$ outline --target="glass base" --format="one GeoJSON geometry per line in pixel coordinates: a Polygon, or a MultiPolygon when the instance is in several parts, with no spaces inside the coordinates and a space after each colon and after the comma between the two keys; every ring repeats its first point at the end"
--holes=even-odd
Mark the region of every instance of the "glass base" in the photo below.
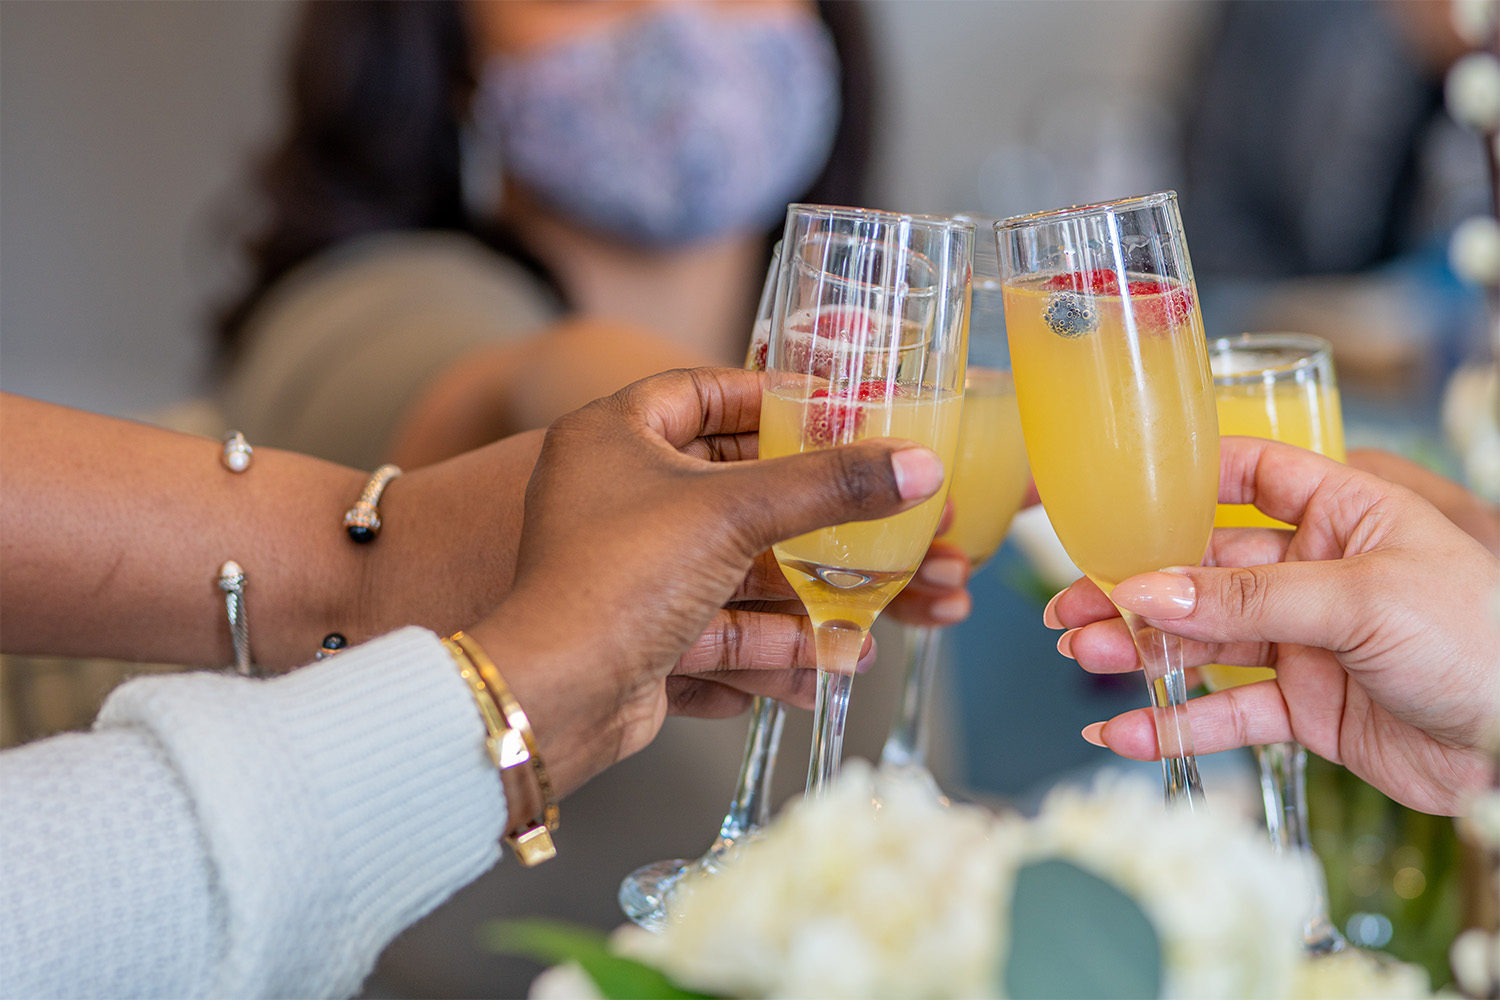
{"type": "Polygon", "coordinates": [[[659,932],[665,925],[668,914],[668,901],[672,888],[694,862],[684,859],[671,859],[645,865],[635,870],[622,881],[618,893],[618,902],[625,916],[648,931],[659,932]]]}
{"type": "Polygon", "coordinates": [[[1304,927],[1303,936],[1304,949],[1309,955],[1320,956],[1341,952],[1349,947],[1349,943],[1325,915],[1308,922],[1304,927]]]}
{"type": "Polygon", "coordinates": [[[895,763],[882,759],[879,765],[879,771],[893,780],[918,786],[928,793],[934,801],[943,806],[951,806],[951,800],[941,789],[934,775],[921,763],[895,763]]]}

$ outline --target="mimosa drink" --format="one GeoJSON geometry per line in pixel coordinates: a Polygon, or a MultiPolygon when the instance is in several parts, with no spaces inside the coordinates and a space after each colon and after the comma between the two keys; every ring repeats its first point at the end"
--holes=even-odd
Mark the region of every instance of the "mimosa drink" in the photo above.
{"type": "MultiPolygon", "coordinates": [[[[765,364],[769,377],[762,401],[759,454],[768,459],[878,436],[901,437],[932,449],[951,471],[959,428],[967,354],[965,350],[975,224],[958,220],[825,205],[791,205],[788,209],[765,364]]],[[[885,605],[910,580],[932,539],[947,493],[947,476],[938,495],[889,518],[841,524],[786,540],[773,547],[780,566],[808,610],[815,629],[818,682],[807,793],[822,796],[838,772],[853,676],[869,628],[885,605]]]]}
{"type": "MultiPolygon", "coordinates": [[[[773,547],[780,566],[806,606],[814,625],[843,620],[865,631],[888,602],[908,582],[933,539],[946,495],[946,488],[914,508],[884,519],[850,522],[795,537],[773,547]]],[[[919,393],[864,399],[812,395],[819,390],[810,385],[787,385],[765,393],[762,404],[759,450],[764,459],[875,437],[894,437],[910,440],[934,450],[952,469],[963,405],[960,394],[926,387],[919,393]]]]}
{"type": "MultiPolygon", "coordinates": [[[[1253,339],[1262,347],[1251,350],[1250,339],[1217,341],[1211,351],[1220,433],[1268,438],[1310,449],[1344,462],[1346,453],[1339,394],[1328,357],[1307,351],[1291,352],[1270,337],[1253,339]]],[[[1200,670],[1206,687],[1211,691],[1272,679],[1276,673],[1270,668],[1212,664],[1200,670]]],[[[1264,514],[1251,504],[1219,504],[1215,517],[1215,527],[1255,526],[1285,528],[1292,527],[1264,514]]]]}
{"type": "Polygon", "coordinates": [[[1218,479],[1218,435],[1200,314],[1190,288],[1158,278],[1129,280],[1123,296],[1110,271],[1085,275],[1054,275],[1005,286],[1005,311],[1016,388],[1030,468],[1050,520],[1070,558],[1106,591],[1126,577],[1172,565],[1195,565],[1203,556],[1211,530],[1218,479]]]}
{"type": "Polygon", "coordinates": [[[950,529],[940,537],[962,549],[976,569],[991,557],[1000,546],[1025,495],[1029,474],[1012,376],[1008,371],[972,367],[968,369],[958,449],[949,494],[954,516],[950,529]]]}
{"type": "MultiPolygon", "coordinates": [[[[1107,594],[1124,578],[1174,565],[1196,565],[1208,546],[1218,489],[1219,440],[1207,348],[1175,192],[1160,193],[1015,217],[994,225],[1003,286],[1005,320],[1027,455],[1042,503],[1066,552],[1107,594]]],[[[1188,718],[1182,640],[1121,609],[1150,691],[1167,801],[1192,808],[1203,801],[1188,718]]]]}
{"type": "MultiPolygon", "coordinates": [[[[1297,382],[1245,382],[1216,385],[1220,433],[1268,438],[1316,451],[1342,462],[1346,457],[1339,392],[1333,383],[1297,382]]],[[[1291,527],[1262,513],[1251,504],[1237,505],[1220,504],[1215,519],[1215,526],[1250,526],[1291,527]]]]}

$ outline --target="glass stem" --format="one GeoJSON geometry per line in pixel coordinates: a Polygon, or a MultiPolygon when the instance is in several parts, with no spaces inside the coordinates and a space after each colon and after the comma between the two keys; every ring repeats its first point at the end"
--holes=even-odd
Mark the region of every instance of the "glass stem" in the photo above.
{"type": "Polygon", "coordinates": [[[905,630],[908,642],[907,670],[897,716],[882,749],[881,762],[882,766],[925,768],[929,741],[927,721],[927,707],[937,667],[942,635],[941,628],[926,626],[908,626],[905,630]]]}
{"type": "Polygon", "coordinates": [[[836,778],[840,768],[847,711],[854,671],[867,631],[847,621],[832,621],[816,627],[816,652],[819,674],[814,716],[814,732],[809,764],[807,794],[820,798],[836,778]]]}
{"type": "Polygon", "coordinates": [[[769,823],[771,809],[771,786],[775,761],[785,719],[785,708],[780,702],[768,697],[759,696],[753,699],[750,726],[744,755],[732,801],[710,853],[716,857],[769,823]]]}
{"type": "Polygon", "coordinates": [[[1197,809],[1206,802],[1198,773],[1186,705],[1188,699],[1183,669],[1183,652],[1180,638],[1145,624],[1138,615],[1121,611],[1134,639],[1151,695],[1166,798],[1169,804],[1197,809]]]}
{"type": "Polygon", "coordinates": [[[1305,869],[1311,899],[1309,914],[1303,929],[1304,946],[1310,953],[1323,954],[1342,950],[1347,942],[1334,925],[1329,914],[1325,873],[1312,847],[1309,829],[1306,796],[1306,749],[1296,742],[1284,742],[1253,748],[1259,766],[1268,833],[1273,847],[1280,853],[1293,855],[1299,858],[1305,869]]]}

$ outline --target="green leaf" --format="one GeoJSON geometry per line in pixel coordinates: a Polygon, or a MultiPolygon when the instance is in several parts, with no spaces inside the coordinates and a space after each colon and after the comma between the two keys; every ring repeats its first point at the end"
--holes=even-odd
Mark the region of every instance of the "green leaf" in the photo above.
{"type": "Polygon", "coordinates": [[[610,1000],[642,1000],[647,997],[668,1000],[708,1000],[709,995],[684,990],[676,986],[660,970],[609,951],[605,933],[556,921],[534,919],[517,921],[490,921],[479,930],[481,944],[492,952],[527,957],[548,964],[559,964],[570,960],[579,964],[592,979],[602,994],[610,1000]]]}
{"type": "Polygon", "coordinates": [[[1033,1000],[1078,1000],[1108,997],[1117,1000],[1143,1000],[1160,996],[1163,985],[1162,949],[1156,930],[1138,903],[1118,887],[1066,860],[1048,859],[1028,864],[1019,871],[1010,907],[1010,940],[1003,970],[1005,995],[1033,1000]]]}

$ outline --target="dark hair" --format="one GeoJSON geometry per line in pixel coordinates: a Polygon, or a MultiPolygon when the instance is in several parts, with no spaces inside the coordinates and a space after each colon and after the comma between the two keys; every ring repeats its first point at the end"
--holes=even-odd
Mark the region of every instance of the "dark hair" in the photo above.
{"type": "MultiPolygon", "coordinates": [[[[247,287],[216,317],[220,363],[232,360],[248,318],[271,287],[297,265],[335,244],[373,232],[407,229],[450,230],[469,233],[536,273],[562,296],[555,280],[506,227],[473,217],[465,208],[460,177],[459,131],[476,78],[461,0],[312,0],[301,11],[290,62],[289,120],[282,136],[253,171],[253,187],[263,203],[264,221],[241,242],[250,270],[247,287]]],[[[862,8],[852,0],[823,0],[817,6],[839,49],[844,106],[834,145],[824,171],[800,200],[859,205],[869,157],[872,70],[862,8]]]]}

